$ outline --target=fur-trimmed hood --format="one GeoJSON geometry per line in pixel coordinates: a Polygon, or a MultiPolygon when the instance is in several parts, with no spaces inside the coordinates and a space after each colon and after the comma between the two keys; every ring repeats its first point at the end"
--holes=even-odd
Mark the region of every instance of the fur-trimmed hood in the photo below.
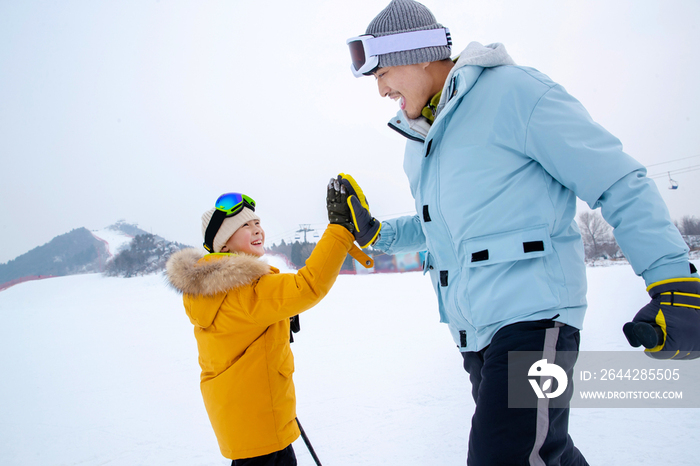
{"type": "Polygon", "coordinates": [[[181,293],[194,295],[211,296],[226,292],[237,287],[248,284],[266,274],[271,273],[271,266],[255,256],[242,254],[234,255],[205,254],[193,248],[188,248],[177,252],[171,256],[166,265],[166,274],[170,285],[181,293]]]}
{"type": "Polygon", "coordinates": [[[247,285],[267,274],[280,272],[255,256],[242,254],[238,255],[230,254],[208,254],[192,248],[179,251],[171,256],[166,266],[166,275],[171,286],[185,295],[184,300],[186,312],[192,323],[200,328],[208,328],[213,322],[230,290],[247,285]]]}

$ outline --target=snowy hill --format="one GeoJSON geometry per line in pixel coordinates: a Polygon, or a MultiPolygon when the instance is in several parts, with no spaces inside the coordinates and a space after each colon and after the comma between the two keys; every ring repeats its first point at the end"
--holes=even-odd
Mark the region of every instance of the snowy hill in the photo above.
{"type": "Polygon", "coordinates": [[[56,237],[46,244],[38,247],[4,264],[0,264],[0,290],[12,285],[23,281],[54,276],[61,276],[94,272],[102,270],[107,259],[108,259],[106,242],[94,237],[86,228],[78,228],[56,237]]]}
{"type": "MultiPolygon", "coordinates": [[[[161,275],[123,279],[91,274],[23,283],[0,293],[0,317],[13,324],[0,327],[0,413],[0,465],[153,465],[228,465],[220,455],[201,400],[196,344],[179,296],[167,287],[161,275]]],[[[445,325],[439,324],[435,300],[429,280],[420,273],[341,276],[327,299],[301,317],[302,330],[292,347],[295,354],[298,415],[322,462],[331,466],[358,465],[464,465],[472,405],[469,380],[445,325]]],[[[654,464],[695,465],[700,432],[697,409],[573,409],[571,419],[571,436],[591,464],[654,464]]],[[[582,336],[582,350],[629,350],[619,328],[647,301],[642,281],[626,266],[589,268],[589,313],[582,336]]],[[[300,466],[314,464],[301,441],[295,444],[300,466]]]]}
{"type": "Polygon", "coordinates": [[[110,258],[126,247],[130,243],[134,236],[126,233],[118,229],[107,227],[106,228],[91,231],[92,235],[99,240],[105,243],[110,258]]]}
{"type": "MultiPolygon", "coordinates": [[[[56,237],[46,244],[38,247],[4,264],[0,264],[0,291],[22,282],[61,276],[99,272],[104,272],[118,253],[128,249],[135,237],[141,235],[150,238],[152,243],[157,243],[161,250],[176,250],[184,246],[177,243],[170,242],[158,236],[152,235],[132,224],[120,220],[114,224],[99,230],[88,231],[84,228],[77,228],[68,233],[56,237]]],[[[165,258],[156,266],[151,268],[162,270],[165,258]]],[[[161,251],[159,258],[164,255],[161,251]]],[[[135,262],[132,257],[131,264],[135,262]]]]}

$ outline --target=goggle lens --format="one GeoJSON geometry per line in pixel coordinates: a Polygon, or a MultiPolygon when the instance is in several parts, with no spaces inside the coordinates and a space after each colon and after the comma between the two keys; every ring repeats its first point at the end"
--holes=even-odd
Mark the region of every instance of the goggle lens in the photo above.
{"type": "Polygon", "coordinates": [[[255,209],[255,201],[248,196],[238,193],[227,193],[220,196],[215,203],[216,209],[226,213],[229,216],[234,215],[240,211],[246,205],[254,211],[255,209]]]}
{"type": "Polygon", "coordinates": [[[351,54],[352,64],[355,69],[359,71],[366,62],[366,58],[364,46],[362,41],[353,41],[348,44],[351,54]]]}

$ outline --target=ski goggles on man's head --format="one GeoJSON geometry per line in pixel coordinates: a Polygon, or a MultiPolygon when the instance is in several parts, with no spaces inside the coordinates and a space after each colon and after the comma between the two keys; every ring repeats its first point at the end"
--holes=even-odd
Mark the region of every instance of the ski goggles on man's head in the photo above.
{"type": "Polygon", "coordinates": [[[205,240],[203,244],[204,248],[209,252],[213,252],[213,242],[219,229],[226,218],[235,216],[243,210],[243,208],[248,208],[255,212],[255,201],[250,197],[246,195],[238,193],[227,193],[219,196],[215,204],[215,209],[210,220],[205,233],[205,240]]]}
{"type": "Polygon", "coordinates": [[[360,77],[364,75],[369,75],[378,68],[380,55],[429,47],[452,46],[450,33],[448,28],[440,28],[438,29],[422,30],[376,37],[369,35],[364,35],[348,39],[346,42],[350,49],[352,63],[351,69],[355,77],[360,77]]]}

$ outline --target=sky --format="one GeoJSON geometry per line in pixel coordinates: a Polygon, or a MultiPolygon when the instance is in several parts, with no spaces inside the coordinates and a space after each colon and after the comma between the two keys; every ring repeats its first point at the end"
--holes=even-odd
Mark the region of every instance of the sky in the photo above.
{"type": "MultiPolygon", "coordinates": [[[[222,192],[244,192],[256,199],[269,244],[292,238],[301,225],[322,229],[326,223],[325,190],[328,180],[340,172],[352,174],[366,192],[373,215],[380,219],[413,212],[413,202],[402,166],[404,139],[385,125],[398,109],[396,102],[380,98],[373,78],[353,78],[345,39],[360,34],[388,1],[180,1],[0,1],[0,264],[75,228],[101,229],[122,219],[168,239],[192,245],[201,245],[201,216],[222,192]]],[[[593,118],[621,140],[626,152],[647,166],[675,220],[687,215],[700,216],[700,51],[700,3],[695,0],[662,0],[568,1],[556,0],[498,1],[425,1],[439,22],[451,29],[455,56],[472,41],[503,43],[517,64],[537,68],[559,83],[584,104],[593,118]],[[669,190],[669,173],[680,187],[669,190]]]]}

